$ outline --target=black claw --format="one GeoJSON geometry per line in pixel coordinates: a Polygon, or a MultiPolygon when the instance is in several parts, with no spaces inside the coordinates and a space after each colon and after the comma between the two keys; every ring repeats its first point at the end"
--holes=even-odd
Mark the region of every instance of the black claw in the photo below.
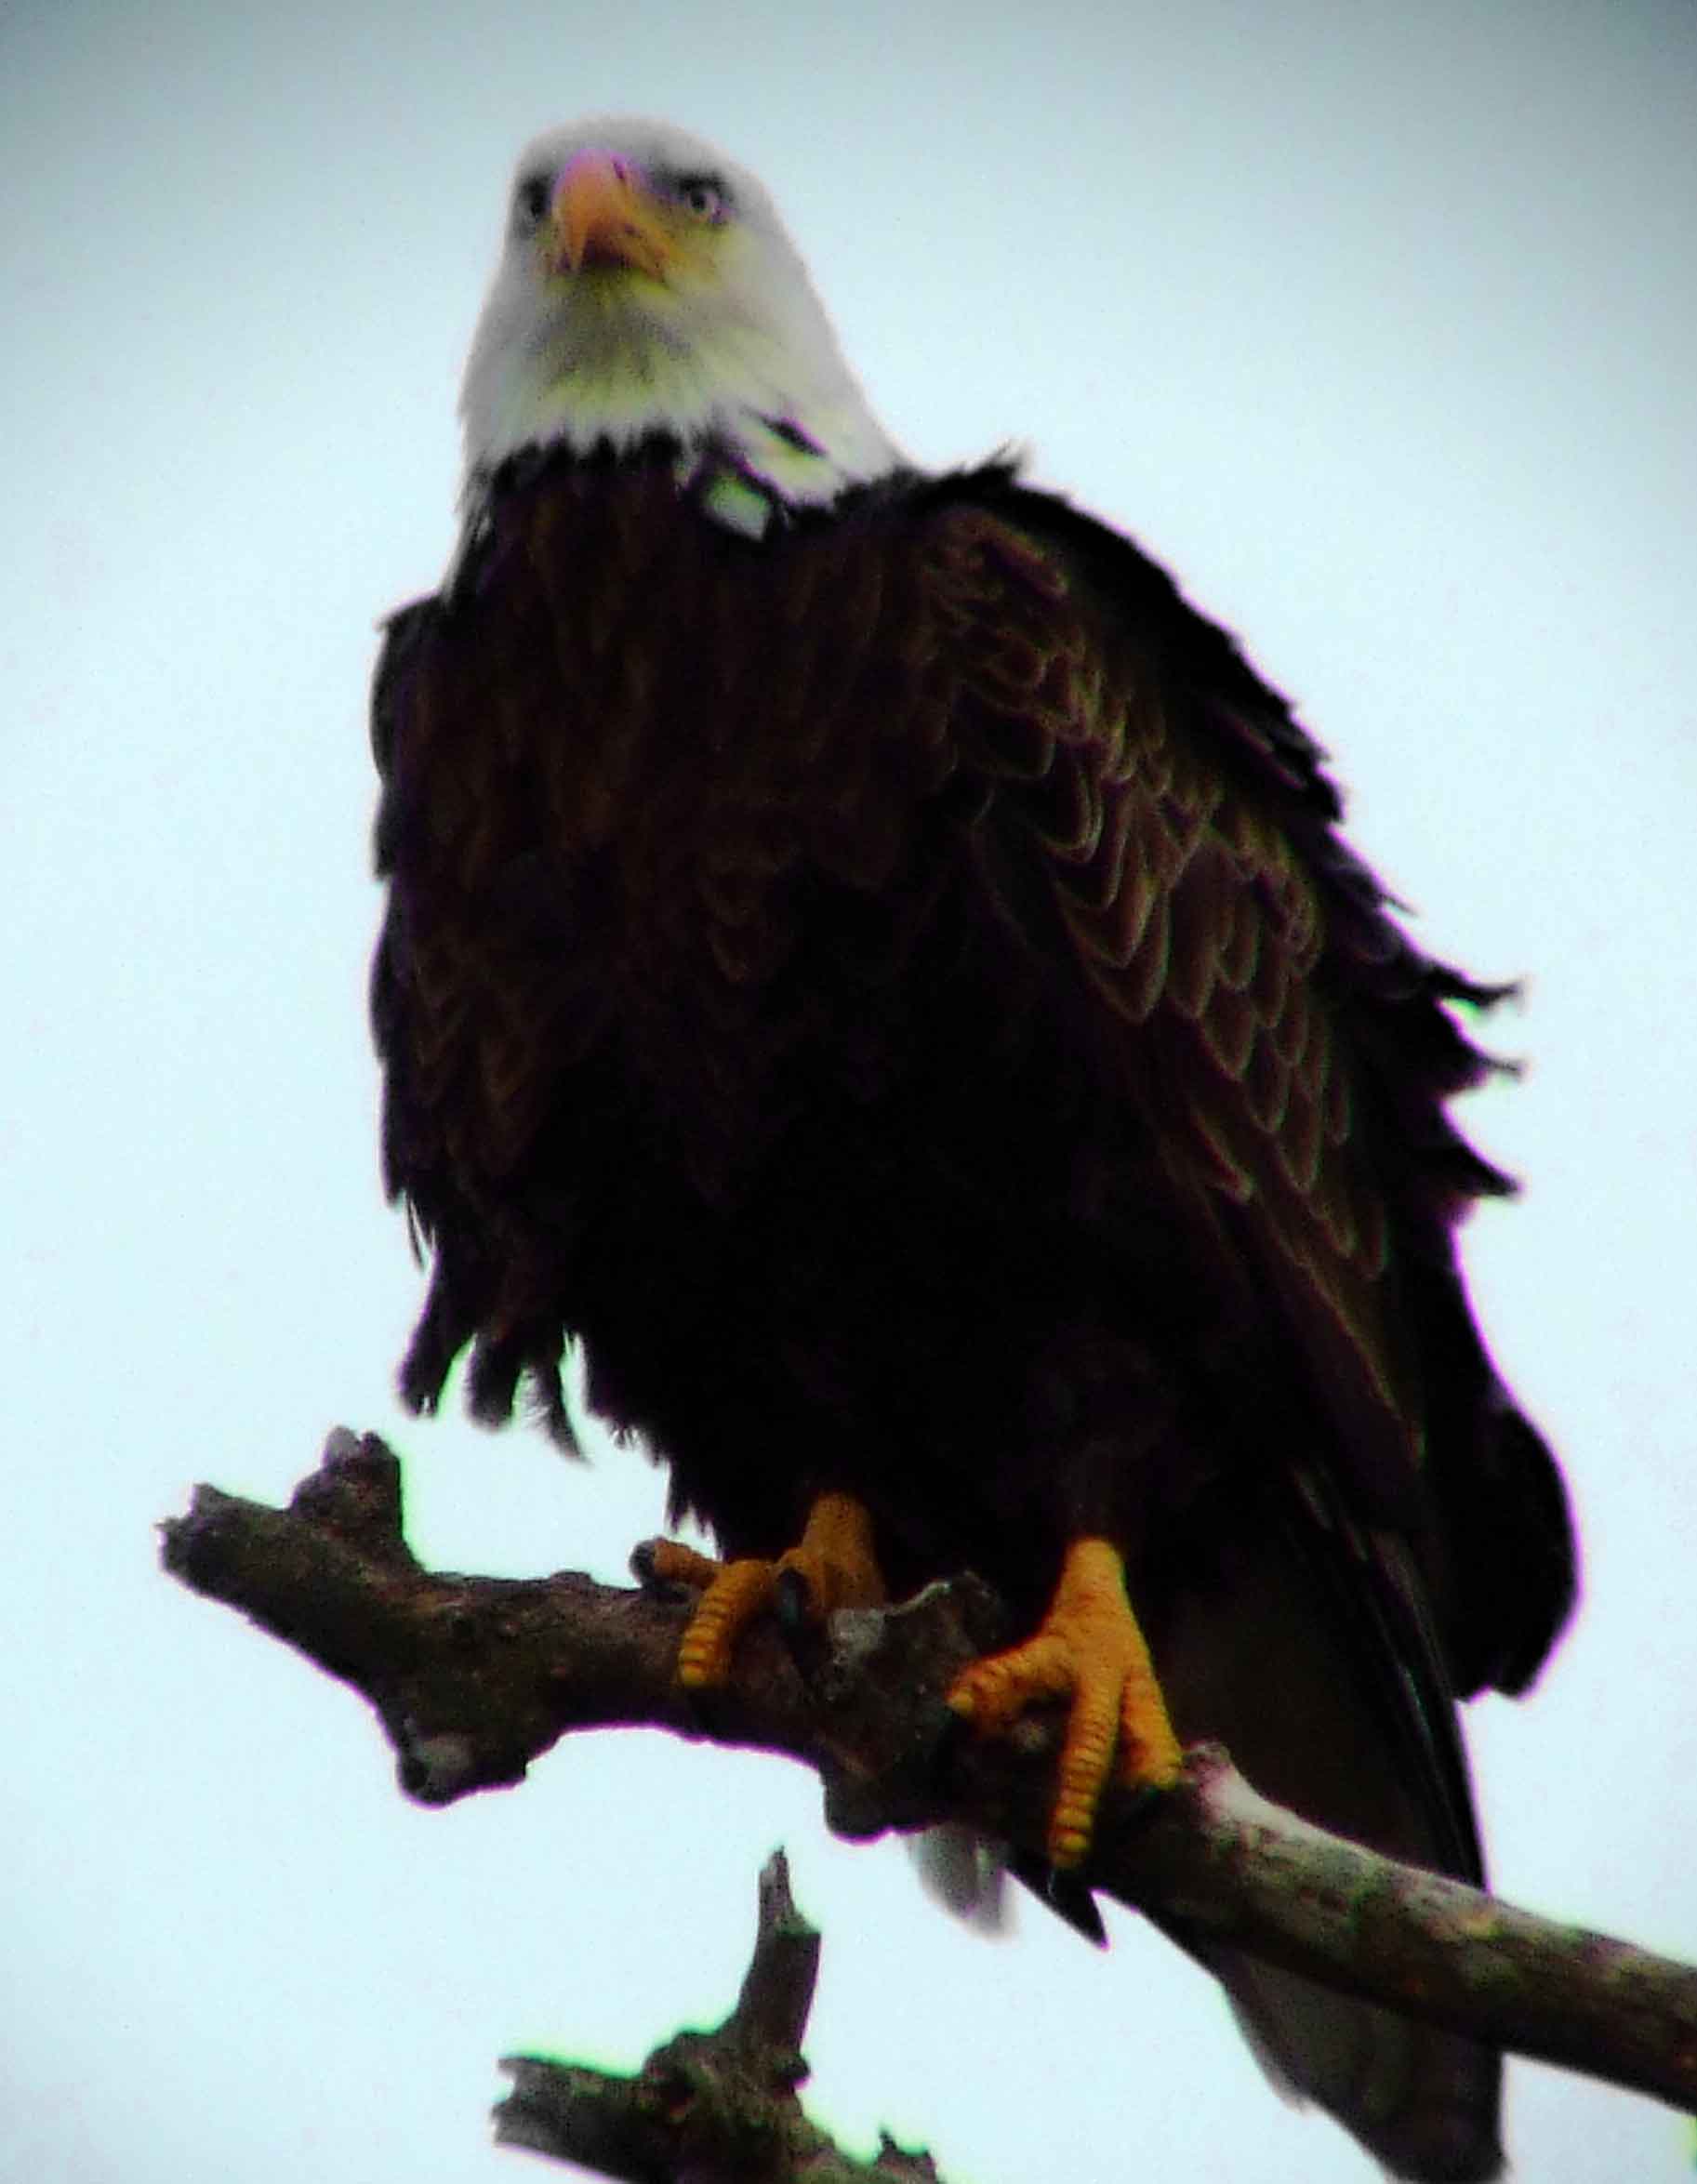
{"type": "Polygon", "coordinates": [[[656,1569],[656,1554],[660,1542],[651,1539],[641,1542],[632,1549],[629,1558],[630,1569],[644,1592],[662,1600],[674,1601],[683,1596],[687,1589],[675,1582],[660,1578],[656,1569]]]}
{"type": "Polygon", "coordinates": [[[1149,1783],[1129,1785],[1129,1815],[1134,1823],[1140,1823],[1153,1814],[1164,1808],[1170,1793],[1155,1784],[1149,1783]]]}
{"type": "Polygon", "coordinates": [[[778,1624],[786,1638],[792,1646],[796,1640],[813,1632],[816,1621],[810,1589],[804,1577],[794,1569],[781,1571],[776,1581],[774,1605],[778,1624]]]}
{"type": "Polygon", "coordinates": [[[1016,1852],[1009,1859],[1009,1870],[1014,1877],[1083,1937],[1099,1947],[1107,1947],[1107,1936],[1091,1889],[1075,1876],[1058,1872],[1045,1860],[1029,1852],[1016,1852]]]}

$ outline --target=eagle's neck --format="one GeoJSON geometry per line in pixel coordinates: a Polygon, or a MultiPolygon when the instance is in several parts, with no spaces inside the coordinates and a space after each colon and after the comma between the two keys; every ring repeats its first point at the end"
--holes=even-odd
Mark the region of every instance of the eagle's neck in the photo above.
{"type": "Polygon", "coordinates": [[[675,446],[681,481],[715,470],[745,481],[753,492],[789,509],[829,508],[845,492],[907,468],[842,359],[823,315],[802,311],[792,324],[744,316],[686,325],[627,304],[616,311],[594,307],[592,296],[567,313],[538,323],[497,286],[474,338],[461,397],[467,460],[462,505],[469,526],[480,519],[490,479],[513,459],[533,451],[593,458],[602,450],[623,457],[664,441],[675,446]]]}
{"type": "Polygon", "coordinates": [[[761,537],[785,511],[828,509],[851,490],[908,470],[908,466],[850,383],[853,404],[811,404],[804,418],[798,404],[719,402],[702,405],[681,420],[649,404],[576,403],[562,409],[547,430],[533,403],[524,430],[484,435],[488,454],[469,460],[461,495],[461,530],[447,576],[450,587],[486,523],[491,496],[505,476],[551,459],[623,462],[670,458],[679,489],[714,521],[747,536],[761,537]]]}
{"type": "Polygon", "coordinates": [[[535,430],[507,442],[496,437],[494,457],[469,464],[461,494],[462,519],[468,531],[477,528],[486,509],[491,481],[511,463],[530,457],[631,457],[662,447],[670,449],[681,489],[696,489],[705,504],[731,526],[758,536],[766,520],[738,510],[829,508],[848,491],[906,469],[897,452],[868,415],[864,424],[853,416],[803,419],[792,407],[721,404],[682,421],[669,416],[574,410],[550,431],[535,430]]]}

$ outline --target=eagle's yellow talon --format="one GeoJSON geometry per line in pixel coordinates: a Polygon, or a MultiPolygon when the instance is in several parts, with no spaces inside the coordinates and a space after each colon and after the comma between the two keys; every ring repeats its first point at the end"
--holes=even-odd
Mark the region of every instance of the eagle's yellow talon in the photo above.
{"type": "Polygon", "coordinates": [[[1022,1645],[974,1663],[958,1678],[946,1698],[949,1708],[986,1735],[1005,1732],[1029,1704],[1045,1698],[1070,1697],[1070,1711],[1060,1757],[1046,1846],[1051,1864],[1063,1868],[1078,1865],[1088,1852],[1100,1797],[1111,1773],[1130,1787],[1170,1787],[1179,1775],[1181,1754],[1142,1635],[1124,1592],[1122,1558],[1105,1540],[1082,1538],[1068,1548],[1054,1600],[1038,1632],[1022,1645]]]}
{"type": "Polygon", "coordinates": [[[1052,1820],[1047,1839],[1047,1851],[1050,1863],[1058,1869],[1067,1870],[1081,1862],[1089,1845],[1092,1816],[1087,1809],[1079,1815],[1055,1813],[1052,1820]]]}
{"type": "Polygon", "coordinates": [[[659,1584],[683,1584],[705,1590],[709,1587],[723,1567],[718,1561],[679,1542],[658,1539],[646,1542],[639,1552],[641,1567],[647,1580],[659,1584]]]}
{"type": "Polygon", "coordinates": [[[772,1606],[781,1577],[794,1573],[805,1586],[810,1615],[820,1620],[839,1608],[870,1605],[883,1599],[883,1588],[871,1550],[870,1519],[862,1506],[846,1496],[827,1493],[815,1501],[800,1542],[777,1559],[746,1558],[723,1564],[674,1542],[656,1541],[645,1552],[647,1569],[660,1582],[690,1584],[704,1588],[678,1648],[676,1674],[681,1686],[696,1690],[723,1686],[729,1678],[735,1647],[743,1631],[772,1606]]]}
{"type": "Polygon", "coordinates": [[[1182,1748],[1171,1726],[1158,1688],[1152,1686],[1148,1693],[1136,1695],[1140,1701],[1134,1711],[1131,1690],[1122,1697],[1120,1736],[1121,1744],[1120,1779],[1129,1785],[1170,1789],[1178,1781],[1182,1771],[1182,1748]]]}
{"type": "Polygon", "coordinates": [[[735,1644],[739,1634],[770,1601],[776,1586],[777,1565],[749,1558],[723,1565],[707,1564],[714,1573],[681,1640],[677,1661],[678,1680],[687,1688],[700,1689],[723,1685],[728,1678],[735,1644]]]}

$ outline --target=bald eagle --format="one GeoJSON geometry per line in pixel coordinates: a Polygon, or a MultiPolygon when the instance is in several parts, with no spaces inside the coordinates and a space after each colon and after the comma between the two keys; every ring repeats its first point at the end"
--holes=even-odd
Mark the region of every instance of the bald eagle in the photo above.
{"type": "MultiPolygon", "coordinates": [[[[937,476],[909,465],[872,416],[764,189],[712,148],[669,126],[598,119],[531,144],[508,194],[504,244],[464,377],[464,535],[446,580],[389,624],[373,697],[386,907],[372,984],[386,1180],[431,1259],[429,1296],[400,1375],[405,1402],[431,1411],[463,1352],[474,1415],[499,1424],[528,1398],[563,1440],[563,1346],[583,1344],[591,1402],[669,1464],[673,1509],[706,1520],[726,1560],[658,1551],[661,1570],[702,1584],[678,1673],[709,1685],[787,1572],[817,1614],[973,1567],[1005,1595],[1025,1638],[966,1672],[950,1702],[984,1734],[1005,1730],[1038,1695],[1068,1701],[1048,1847],[1055,1870],[1080,1866],[1104,1780],[1171,1781],[1181,1740],[1220,1736],[1257,1785],[1325,1826],[1473,1881],[1482,1870],[1455,1700],[1529,1684],[1569,1610],[1574,1555],[1559,1476],[1491,1365],[1461,1283],[1452,1232],[1472,1200],[1509,1187],[1452,1126],[1444,1104],[1488,1066],[1452,1014],[1493,994],[1419,951],[1335,828],[1340,808],[1314,742],[1235,647],[1132,542],[996,462],[937,476]]],[[[1255,1963],[1220,1955],[1211,1964],[1275,2079],[1333,2112],[1395,2176],[1453,2181],[1497,2174],[1499,2057],[1255,1963]]]]}

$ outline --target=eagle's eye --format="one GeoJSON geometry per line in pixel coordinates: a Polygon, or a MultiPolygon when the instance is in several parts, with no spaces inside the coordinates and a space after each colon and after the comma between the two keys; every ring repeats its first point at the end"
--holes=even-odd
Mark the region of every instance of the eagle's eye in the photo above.
{"type": "Polygon", "coordinates": [[[521,178],[515,188],[513,205],[514,224],[524,230],[532,229],[539,224],[548,209],[550,189],[549,177],[539,173],[521,178]]]}
{"type": "Polygon", "coordinates": [[[684,175],[677,178],[674,187],[678,201],[693,217],[707,224],[722,224],[728,216],[728,205],[724,191],[715,179],[702,175],[684,175]]]}

